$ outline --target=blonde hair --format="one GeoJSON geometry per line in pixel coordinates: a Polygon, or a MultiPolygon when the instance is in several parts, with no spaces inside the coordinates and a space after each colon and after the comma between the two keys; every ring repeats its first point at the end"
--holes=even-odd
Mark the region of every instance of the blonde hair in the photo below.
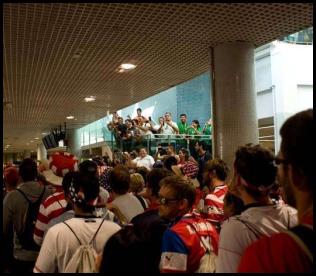
{"type": "Polygon", "coordinates": [[[142,175],[138,173],[134,173],[130,175],[130,191],[136,194],[140,193],[143,189],[145,187],[145,183],[144,179],[142,175]]]}

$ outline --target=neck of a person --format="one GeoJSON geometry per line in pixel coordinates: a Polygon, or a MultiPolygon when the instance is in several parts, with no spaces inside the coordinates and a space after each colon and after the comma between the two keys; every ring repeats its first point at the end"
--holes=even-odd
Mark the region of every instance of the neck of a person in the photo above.
{"type": "Polygon", "coordinates": [[[186,214],[190,212],[190,211],[189,207],[188,209],[183,209],[185,210],[179,211],[179,212],[176,218],[182,217],[186,214]]]}
{"type": "Polygon", "coordinates": [[[225,182],[216,178],[213,178],[211,184],[212,187],[216,187],[221,186],[225,184],[225,182]]]}
{"type": "Polygon", "coordinates": [[[80,216],[89,216],[93,215],[93,211],[86,211],[79,207],[78,207],[75,203],[74,208],[75,215],[80,216]]]}
{"type": "Polygon", "coordinates": [[[204,155],[206,151],[202,149],[200,149],[199,152],[199,156],[203,156],[204,155]]]}
{"type": "Polygon", "coordinates": [[[254,198],[245,191],[244,191],[242,192],[241,193],[241,198],[244,203],[244,205],[254,204],[256,203],[264,206],[265,205],[269,205],[273,204],[272,200],[271,199],[268,195],[264,196],[261,197],[256,199],[254,198]]]}
{"type": "Polygon", "coordinates": [[[296,206],[298,214],[298,221],[299,223],[303,223],[304,217],[308,215],[314,216],[313,215],[313,197],[312,192],[309,193],[300,191],[296,191],[296,206]]]}
{"type": "Polygon", "coordinates": [[[123,193],[125,194],[120,194],[113,192],[112,191],[112,195],[111,193],[113,199],[117,198],[124,195],[128,193],[129,192],[123,193]]]}

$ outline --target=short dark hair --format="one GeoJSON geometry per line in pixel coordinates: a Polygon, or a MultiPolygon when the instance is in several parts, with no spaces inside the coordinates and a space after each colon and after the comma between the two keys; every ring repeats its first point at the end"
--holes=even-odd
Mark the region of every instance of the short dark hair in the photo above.
{"type": "MultiPolygon", "coordinates": [[[[262,186],[267,187],[272,185],[276,181],[277,168],[274,163],[275,157],[272,151],[259,145],[247,144],[238,148],[235,154],[234,166],[237,172],[245,181],[253,186],[257,187],[262,186]]],[[[246,191],[255,198],[261,197],[262,195],[266,195],[269,191],[262,192],[256,189],[252,189],[248,187],[245,187],[246,191]]]]}
{"type": "Polygon", "coordinates": [[[152,190],[152,194],[157,197],[158,197],[158,193],[160,189],[160,188],[159,184],[161,180],[168,176],[172,176],[171,172],[166,169],[162,168],[153,168],[152,170],[148,172],[147,177],[147,186],[152,190]]]}
{"type": "Polygon", "coordinates": [[[224,201],[224,205],[229,206],[231,207],[233,211],[233,215],[237,215],[241,214],[241,213],[244,209],[244,204],[241,198],[240,198],[236,196],[232,193],[229,191],[225,194],[224,201]]]}
{"type": "Polygon", "coordinates": [[[31,181],[35,181],[38,175],[37,166],[34,160],[30,158],[27,158],[23,160],[19,167],[19,174],[24,182],[31,181]]]}
{"type": "Polygon", "coordinates": [[[218,179],[222,181],[225,181],[229,173],[229,169],[226,163],[223,160],[216,158],[215,159],[207,161],[206,165],[205,166],[204,172],[208,171],[209,172],[213,171],[214,170],[218,179]]]}
{"type": "Polygon", "coordinates": [[[206,145],[205,141],[196,141],[196,145],[197,144],[201,147],[202,147],[203,150],[206,150],[206,145]]]}
{"type": "Polygon", "coordinates": [[[311,190],[315,182],[315,175],[313,162],[314,158],[313,147],[314,143],[313,136],[313,109],[309,109],[304,111],[299,112],[287,119],[280,129],[280,134],[282,139],[281,144],[281,150],[284,159],[298,169],[302,171],[305,176],[307,180],[307,184],[311,190]]]}
{"type": "Polygon", "coordinates": [[[142,166],[141,167],[137,167],[135,170],[135,172],[141,174],[146,184],[147,178],[148,169],[146,167],[142,166]]]}
{"type": "Polygon", "coordinates": [[[90,200],[95,200],[98,196],[100,191],[100,187],[99,180],[96,176],[86,174],[78,172],[73,172],[68,178],[67,176],[67,183],[62,184],[67,187],[69,184],[69,188],[72,180],[73,182],[76,194],[80,189],[83,193],[84,195],[84,201],[81,203],[77,202],[74,204],[76,204],[85,211],[92,211],[96,208],[87,204],[90,200]],[[70,183],[68,183],[69,179],[70,183]]]}
{"type": "Polygon", "coordinates": [[[142,113],[142,109],[141,108],[137,108],[137,111],[141,111],[142,113]]]}
{"type": "Polygon", "coordinates": [[[74,172],[70,171],[71,172],[67,172],[64,176],[62,182],[62,187],[65,195],[68,195],[69,194],[69,190],[74,174],[74,172]]]}
{"type": "Polygon", "coordinates": [[[160,187],[170,187],[174,192],[174,194],[175,198],[180,200],[183,199],[187,199],[190,208],[192,207],[195,202],[196,192],[196,190],[193,184],[187,180],[181,177],[177,176],[168,176],[161,180],[160,185],[160,187]]]}
{"type": "Polygon", "coordinates": [[[177,165],[177,159],[173,156],[167,156],[167,157],[163,159],[165,160],[163,160],[165,168],[169,170],[170,171],[172,171],[172,168],[170,168],[174,165],[177,165]]]}
{"type": "Polygon", "coordinates": [[[94,161],[90,160],[86,160],[79,164],[79,171],[85,174],[91,175],[92,176],[96,176],[97,174],[97,160],[94,161]]]}
{"type": "Polygon", "coordinates": [[[114,169],[110,171],[109,176],[109,184],[111,188],[115,193],[120,194],[125,194],[129,190],[130,182],[130,175],[127,167],[122,165],[117,165],[114,169]]]}
{"type": "Polygon", "coordinates": [[[200,126],[200,124],[198,120],[194,119],[193,121],[192,119],[192,123],[194,123],[198,125],[199,128],[200,126]]]}
{"type": "Polygon", "coordinates": [[[187,115],[185,114],[180,114],[180,117],[184,116],[187,117],[187,115]]]}

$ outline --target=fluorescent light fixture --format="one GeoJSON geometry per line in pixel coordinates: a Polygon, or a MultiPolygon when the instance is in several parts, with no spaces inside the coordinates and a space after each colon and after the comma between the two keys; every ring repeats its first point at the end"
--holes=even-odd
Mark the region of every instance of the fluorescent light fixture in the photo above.
{"type": "Polygon", "coordinates": [[[46,135],[48,133],[44,132],[43,131],[42,135],[46,135]]]}
{"type": "Polygon", "coordinates": [[[39,138],[37,137],[34,138],[35,140],[39,140],[39,138]]]}
{"type": "Polygon", "coordinates": [[[129,63],[123,63],[125,64],[121,64],[120,67],[122,69],[127,70],[131,70],[136,68],[136,65],[129,63]]]}
{"type": "Polygon", "coordinates": [[[70,115],[70,116],[65,117],[70,120],[75,118],[73,117],[75,116],[70,115]]]}
{"type": "Polygon", "coordinates": [[[94,96],[87,96],[89,97],[85,97],[84,100],[86,102],[92,102],[96,100],[96,97],[94,96]]]}

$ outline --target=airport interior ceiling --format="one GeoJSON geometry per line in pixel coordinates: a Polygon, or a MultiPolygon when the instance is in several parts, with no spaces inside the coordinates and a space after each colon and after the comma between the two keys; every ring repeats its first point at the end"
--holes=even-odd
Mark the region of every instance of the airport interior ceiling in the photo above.
{"type": "Polygon", "coordinates": [[[4,144],[12,144],[14,151],[28,148],[36,150],[35,144],[26,146],[26,142],[67,121],[67,128],[77,128],[104,117],[107,113],[130,105],[192,78],[208,70],[210,62],[209,49],[221,43],[233,41],[250,41],[257,47],[263,45],[281,37],[313,26],[313,3],[307,3],[127,3],[4,3],[3,8],[3,84],[4,144]],[[137,66],[132,70],[125,70],[119,67],[124,63],[131,63],[137,66]],[[84,102],[86,96],[96,96],[95,102],[84,102]],[[70,115],[74,116],[73,121],[65,118],[70,115]]]}

